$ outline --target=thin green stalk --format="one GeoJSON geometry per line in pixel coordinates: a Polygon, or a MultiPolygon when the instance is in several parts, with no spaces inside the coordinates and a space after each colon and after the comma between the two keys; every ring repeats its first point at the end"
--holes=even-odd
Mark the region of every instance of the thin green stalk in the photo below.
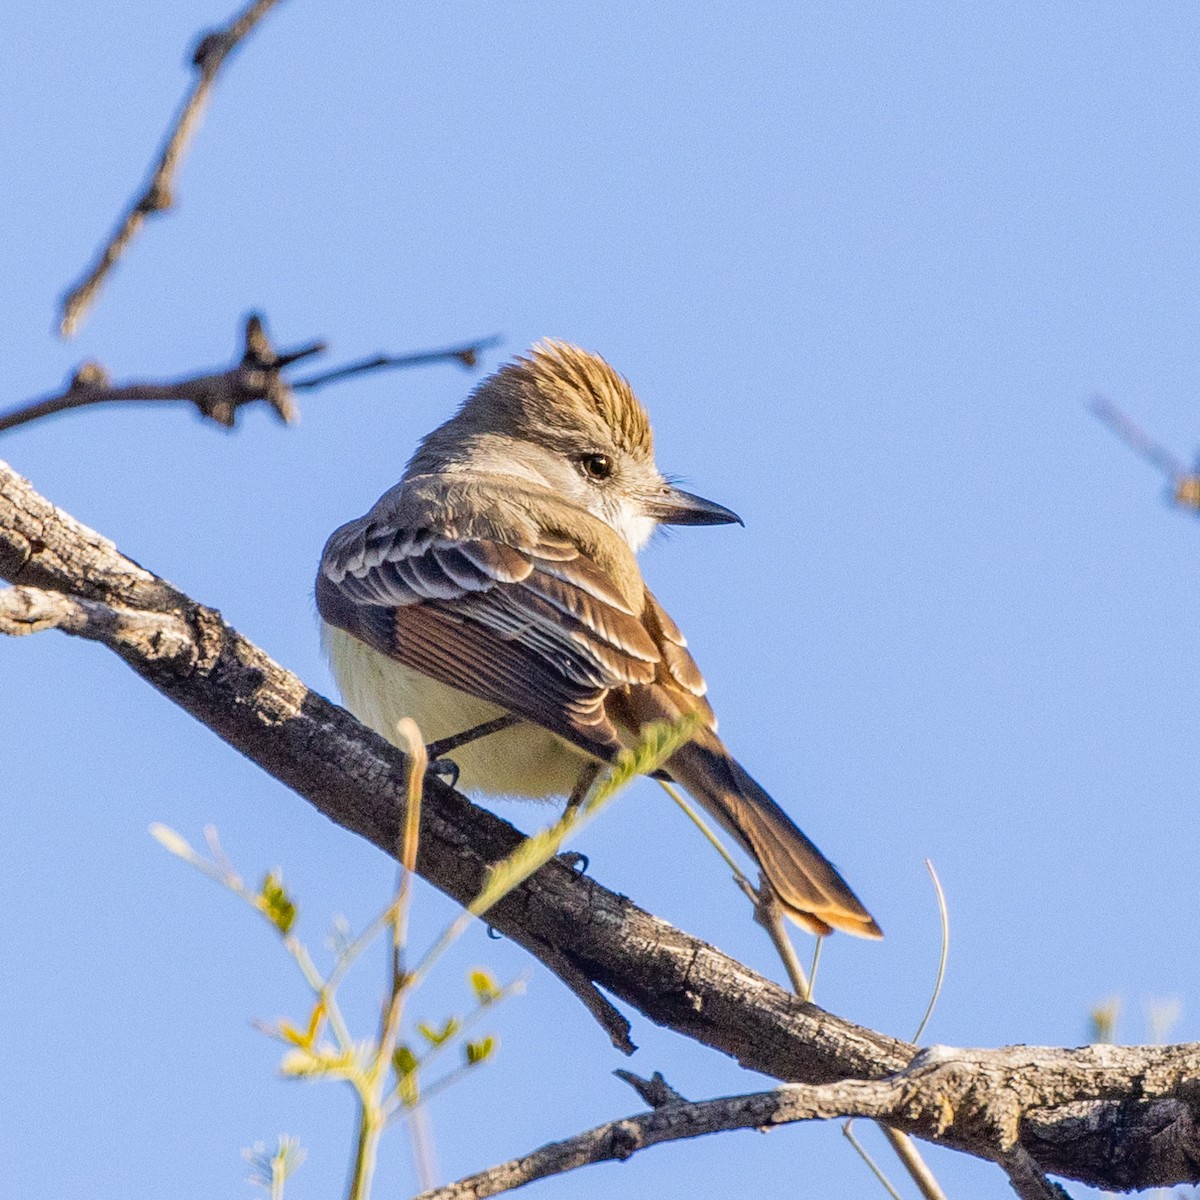
{"type": "MultiPolygon", "coordinates": [[[[424,776],[428,765],[426,748],[419,729],[415,722],[406,717],[398,721],[397,732],[403,742],[408,761],[405,823],[400,846],[400,879],[393,921],[393,949],[397,956],[403,951],[407,936],[407,926],[419,841],[420,823],[424,776]]],[[[402,973],[398,961],[395,966],[397,976],[402,973]]]]}
{"type": "MultiPolygon", "coordinates": [[[[453,1036],[430,1047],[419,1061],[418,1068],[422,1072],[449,1049],[460,1044],[464,1035],[478,1024],[486,1013],[503,1000],[523,990],[524,979],[520,978],[499,990],[487,1004],[480,1004],[460,1022],[453,1036]]],[[[394,1092],[384,1101],[382,1108],[388,1123],[403,1116],[403,1104],[394,1092]]],[[[427,1094],[422,1090],[420,1103],[424,1102],[427,1094]]]]}
{"type": "MultiPolygon", "coordinates": [[[[804,1000],[811,1000],[814,974],[805,974],[782,920],[774,895],[767,886],[755,888],[721,841],[700,814],[668,781],[658,780],[659,784],[696,826],[730,868],[735,882],[755,907],[756,918],[767,932],[781,959],[793,988],[804,1000]]],[[[814,973],[823,938],[818,938],[813,963],[814,973]]]]}
{"type": "Polygon", "coordinates": [[[430,1127],[430,1117],[428,1111],[421,1106],[413,1111],[411,1119],[407,1123],[414,1166],[421,1191],[432,1190],[436,1185],[438,1172],[434,1155],[434,1147],[430,1127]]]}
{"type": "MultiPolygon", "coordinates": [[[[947,1200],[945,1193],[911,1137],[902,1131],[880,1124],[880,1128],[916,1186],[924,1200],[947,1200]]],[[[933,991],[922,1019],[913,1038],[913,1043],[918,1043],[933,1013],[943,985],[948,955],[949,941],[948,910],[939,878],[930,859],[926,858],[924,862],[933,884],[938,904],[941,932],[941,942],[938,967],[933,991]]]]}
{"type": "Polygon", "coordinates": [[[745,888],[749,888],[753,892],[753,886],[723,844],[696,810],[674,787],[669,781],[659,779],[658,783],[697,827],[730,868],[736,881],[745,888]]]}
{"type": "MultiPolygon", "coordinates": [[[[209,861],[198,854],[182,836],[165,825],[154,823],[150,827],[150,834],[169,851],[239,897],[275,927],[280,928],[264,908],[261,898],[250,890],[229,862],[219,842],[215,828],[206,826],[205,835],[215,861],[209,861]]],[[[319,1001],[324,1005],[327,1018],[342,1050],[352,1049],[353,1041],[336,1003],[330,981],[322,977],[305,947],[294,934],[286,933],[282,935],[283,944],[319,1001]]]]}
{"type": "Polygon", "coordinates": [[[682,745],[692,737],[698,724],[697,716],[689,715],[676,722],[653,722],[643,730],[641,740],[633,747],[623,751],[596,779],[578,806],[568,808],[556,822],[527,838],[509,855],[491,868],[482,891],[447,927],[408,975],[412,986],[416,986],[450,945],[468,928],[473,918],[480,917],[559,853],[567,836],[587,824],[638,775],[652,774],[682,745]]]}
{"type": "Polygon", "coordinates": [[[390,1000],[385,1009],[378,1049],[371,1073],[373,1087],[387,1078],[398,1039],[405,998],[417,981],[406,974],[403,960],[407,935],[407,922],[418,848],[422,793],[427,760],[424,742],[416,723],[407,717],[398,721],[397,730],[407,754],[407,786],[405,820],[400,849],[400,879],[395,902],[391,907],[392,951],[390,1000]]]}
{"type": "Polygon", "coordinates": [[[405,821],[399,849],[400,874],[396,897],[385,914],[382,925],[391,929],[391,963],[389,997],[382,1017],[378,1045],[361,1081],[354,1081],[359,1097],[359,1129],[349,1200],[369,1200],[380,1135],[388,1123],[383,1091],[391,1072],[393,1055],[398,1042],[405,997],[416,981],[404,971],[403,957],[407,934],[407,924],[418,845],[421,801],[426,763],[424,744],[415,723],[405,717],[398,724],[397,731],[407,750],[407,779],[405,821]]]}
{"type": "Polygon", "coordinates": [[[378,1141],[383,1127],[360,1094],[360,1105],[355,1158],[347,1200],[369,1200],[377,1158],[378,1141]]]}
{"type": "Polygon", "coordinates": [[[310,987],[324,1008],[327,1019],[341,1050],[345,1051],[353,1048],[354,1042],[336,1001],[334,993],[313,962],[306,947],[292,934],[284,938],[285,947],[296,962],[310,987]]]}
{"type": "Polygon", "coordinates": [[[395,1108],[388,1112],[386,1117],[388,1124],[400,1120],[407,1119],[423,1109],[428,1102],[452,1084],[457,1082],[467,1074],[476,1069],[479,1064],[471,1063],[463,1063],[427,1087],[422,1088],[419,1099],[413,1106],[405,1108],[395,1108]]]}

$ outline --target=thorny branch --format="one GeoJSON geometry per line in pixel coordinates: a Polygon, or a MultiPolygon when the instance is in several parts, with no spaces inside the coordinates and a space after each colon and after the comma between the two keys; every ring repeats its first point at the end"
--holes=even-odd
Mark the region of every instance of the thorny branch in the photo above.
{"type": "Polygon", "coordinates": [[[158,159],[145,188],[134,200],[86,273],[67,293],[62,303],[59,332],[68,337],[74,334],[89,310],[106,278],[130,244],[147,217],[164,212],[172,206],[174,177],[190,142],[198,128],[218,75],[225,62],[239,45],[280,0],[252,0],[226,27],[209,31],[199,38],[191,61],[197,75],[167,135],[158,159]]]}
{"type": "MultiPolygon", "coordinates": [[[[686,1112],[695,1121],[742,1104],[749,1126],[838,1115],[878,1118],[915,1136],[1001,1164],[1021,1197],[1049,1200],[1055,1193],[1046,1172],[1120,1191],[1200,1181],[1200,1045],[1064,1049],[1017,1046],[993,1050],[925,1049],[862,1028],[804,1001],[559,862],[549,863],[488,913],[489,922],[591,997],[595,1016],[607,1005],[609,1035],[630,1050],[627,1035],[613,1030],[621,1019],[597,987],[657,1022],[780,1080],[806,1086],[701,1106],[665,1104],[653,1114],[616,1125],[636,1139],[658,1137],[686,1112]]],[[[14,633],[52,627],[103,642],[152,685],[341,825],[394,854],[404,810],[404,756],[302,684],[224,622],[220,616],[118,553],[114,546],[50,504],[10,469],[0,463],[0,575],[18,586],[0,594],[5,628],[14,633]]],[[[418,873],[464,905],[479,893],[489,865],[507,856],[521,840],[511,827],[430,777],[422,805],[418,873]]]]}
{"type": "Polygon", "coordinates": [[[293,423],[299,416],[293,393],[298,390],[315,390],[333,382],[377,370],[416,366],[439,362],[457,362],[469,368],[477,364],[479,353],[500,341],[496,335],[451,347],[394,356],[375,356],[296,381],[285,379],[284,371],[296,363],[325,353],[325,343],[317,341],[288,351],[276,351],[269,340],[261,316],[252,313],[245,322],[241,358],[226,369],[191,374],[178,379],[113,384],[105,368],[96,363],[83,363],[63,392],[18,406],[0,415],[0,433],[53,414],[91,405],[124,402],[190,402],[202,416],[232,429],[242,406],[264,401],[284,423],[293,423]]]}

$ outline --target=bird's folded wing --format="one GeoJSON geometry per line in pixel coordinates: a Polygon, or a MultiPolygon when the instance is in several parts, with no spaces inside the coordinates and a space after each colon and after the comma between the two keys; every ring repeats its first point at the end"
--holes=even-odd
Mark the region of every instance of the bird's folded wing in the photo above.
{"type": "Polygon", "coordinates": [[[687,675],[680,654],[700,678],[672,623],[665,659],[660,617],[647,621],[594,562],[569,540],[548,534],[536,539],[454,538],[368,518],[341,528],[327,544],[318,578],[317,598],[323,619],[350,632],[383,653],[446,684],[499,705],[541,725],[602,758],[610,758],[622,743],[605,709],[605,698],[613,688],[655,683],[665,670],[687,675]]]}

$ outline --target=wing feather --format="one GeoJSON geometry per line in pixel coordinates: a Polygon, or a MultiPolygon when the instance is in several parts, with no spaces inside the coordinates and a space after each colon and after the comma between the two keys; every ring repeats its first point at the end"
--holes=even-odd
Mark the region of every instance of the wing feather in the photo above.
{"type": "Polygon", "coordinates": [[[317,589],[318,605],[324,619],[358,636],[379,651],[442,682],[512,710],[600,756],[609,758],[621,742],[606,706],[632,686],[664,687],[677,698],[667,708],[698,709],[711,724],[704,682],[676,625],[647,590],[640,612],[602,568],[567,537],[546,533],[532,538],[448,537],[421,526],[370,516],[336,531],[326,546],[317,589]]]}
{"type": "Polygon", "coordinates": [[[495,540],[469,539],[457,543],[457,547],[469,560],[499,583],[515,583],[524,580],[533,571],[533,564],[530,556],[517,548],[495,540]]]}
{"type": "Polygon", "coordinates": [[[621,743],[604,709],[611,689],[653,682],[661,668],[661,652],[629,601],[603,571],[568,538],[546,533],[532,539],[436,536],[429,530],[369,517],[336,531],[325,549],[317,593],[322,616],[386,654],[445,683],[519,713],[600,756],[610,758],[621,743]]]}

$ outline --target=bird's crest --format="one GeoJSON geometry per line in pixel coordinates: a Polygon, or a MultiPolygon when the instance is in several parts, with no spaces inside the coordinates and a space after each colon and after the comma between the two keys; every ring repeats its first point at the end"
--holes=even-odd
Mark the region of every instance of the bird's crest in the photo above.
{"type": "Polygon", "coordinates": [[[506,399],[520,397],[524,405],[538,410],[536,415],[544,419],[551,418],[551,407],[562,409],[566,406],[601,420],[622,449],[639,456],[650,456],[653,448],[652,434],[647,413],[626,380],[601,357],[562,341],[545,339],[533,346],[527,355],[518,357],[504,366],[478,389],[478,393],[504,394],[506,399]]]}

